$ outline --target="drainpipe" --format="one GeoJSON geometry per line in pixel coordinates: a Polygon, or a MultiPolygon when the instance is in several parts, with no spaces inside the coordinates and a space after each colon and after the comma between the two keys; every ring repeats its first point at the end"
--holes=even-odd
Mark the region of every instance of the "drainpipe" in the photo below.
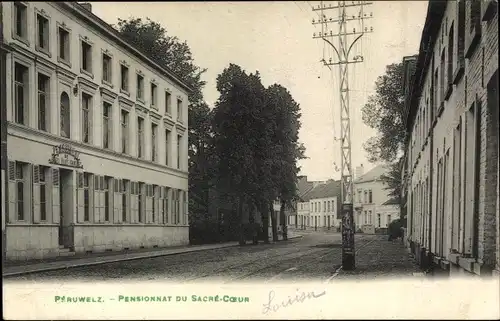
{"type": "Polygon", "coordinates": [[[2,262],[4,262],[6,258],[6,226],[8,206],[7,199],[8,201],[8,183],[7,162],[8,164],[7,155],[7,136],[6,93],[6,52],[4,47],[3,30],[3,4],[0,2],[0,157],[1,179],[1,184],[0,188],[2,192],[1,199],[2,231],[2,262]]]}

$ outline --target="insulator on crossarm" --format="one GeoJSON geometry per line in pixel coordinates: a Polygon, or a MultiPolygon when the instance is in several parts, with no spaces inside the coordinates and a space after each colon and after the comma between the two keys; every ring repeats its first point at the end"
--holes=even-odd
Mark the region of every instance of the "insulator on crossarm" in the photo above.
{"type": "Polygon", "coordinates": [[[368,31],[368,29],[366,26],[364,30],[366,31],[364,32],[368,31]]]}
{"type": "Polygon", "coordinates": [[[316,35],[316,33],[313,33],[313,37],[317,36],[316,35]]]}
{"type": "Polygon", "coordinates": [[[373,27],[370,27],[370,31],[373,31],[373,27]]]}
{"type": "Polygon", "coordinates": [[[312,23],[315,23],[315,19],[312,19],[312,23]]]}
{"type": "Polygon", "coordinates": [[[356,31],[355,27],[354,29],[353,27],[353,33],[357,32],[356,31]]]}
{"type": "Polygon", "coordinates": [[[321,31],[319,34],[320,38],[322,35],[321,31]]]}
{"type": "Polygon", "coordinates": [[[373,15],[372,11],[371,13],[370,11],[370,17],[374,16],[373,15]]]}
{"type": "Polygon", "coordinates": [[[332,63],[332,58],[329,58],[329,62],[332,63]]]}

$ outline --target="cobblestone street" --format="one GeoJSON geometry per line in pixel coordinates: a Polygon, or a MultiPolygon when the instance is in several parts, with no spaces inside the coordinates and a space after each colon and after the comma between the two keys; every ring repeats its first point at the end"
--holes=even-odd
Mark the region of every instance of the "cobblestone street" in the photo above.
{"type": "Polygon", "coordinates": [[[304,237],[277,243],[229,247],[147,258],[71,268],[7,277],[6,282],[23,281],[79,281],[90,282],[108,280],[156,280],[193,283],[216,280],[220,282],[229,283],[242,281],[289,282],[339,280],[347,279],[410,276],[418,270],[401,243],[387,241],[386,235],[356,235],[356,271],[341,271],[341,237],[339,233],[308,232],[304,237]]]}

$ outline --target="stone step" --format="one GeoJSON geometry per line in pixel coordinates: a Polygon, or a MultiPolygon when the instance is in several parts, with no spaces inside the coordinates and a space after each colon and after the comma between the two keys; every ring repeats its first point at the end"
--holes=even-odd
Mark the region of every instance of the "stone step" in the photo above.
{"type": "Polygon", "coordinates": [[[77,253],[73,252],[70,252],[69,249],[63,249],[65,250],[69,250],[67,251],[61,251],[59,252],[59,256],[65,256],[63,257],[73,256],[77,253]]]}

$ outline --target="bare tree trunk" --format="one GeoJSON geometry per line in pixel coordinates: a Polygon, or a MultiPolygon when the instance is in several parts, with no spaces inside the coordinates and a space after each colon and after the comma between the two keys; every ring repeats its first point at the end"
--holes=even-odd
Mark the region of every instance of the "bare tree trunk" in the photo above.
{"type": "Polygon", "coordinates": [[[269,207],[271,214],[272,235],[274,243],[275,242],[278,241],[277,227],[277,223],[276,216],[274,212],[273,204],[273,200],[269,202],[269,207]]]}
{"type": "Polygon", "coordinates": [[[282,229],[283,236],[283,240],[287,240],[288,239],[287,230],[287,224],[285,210],[286,206],[286,202],[283,200],[281,200],[280,213],[280,221],[282,229]]]}
{"type": "Polygon", "coordinates": [[[262,218],[262,234],[263,240],[265,244],[269,244],[268,230],[269,228],[269,209],[266,203],[267,202],[261,202],[260,206],[262,218]]]}

